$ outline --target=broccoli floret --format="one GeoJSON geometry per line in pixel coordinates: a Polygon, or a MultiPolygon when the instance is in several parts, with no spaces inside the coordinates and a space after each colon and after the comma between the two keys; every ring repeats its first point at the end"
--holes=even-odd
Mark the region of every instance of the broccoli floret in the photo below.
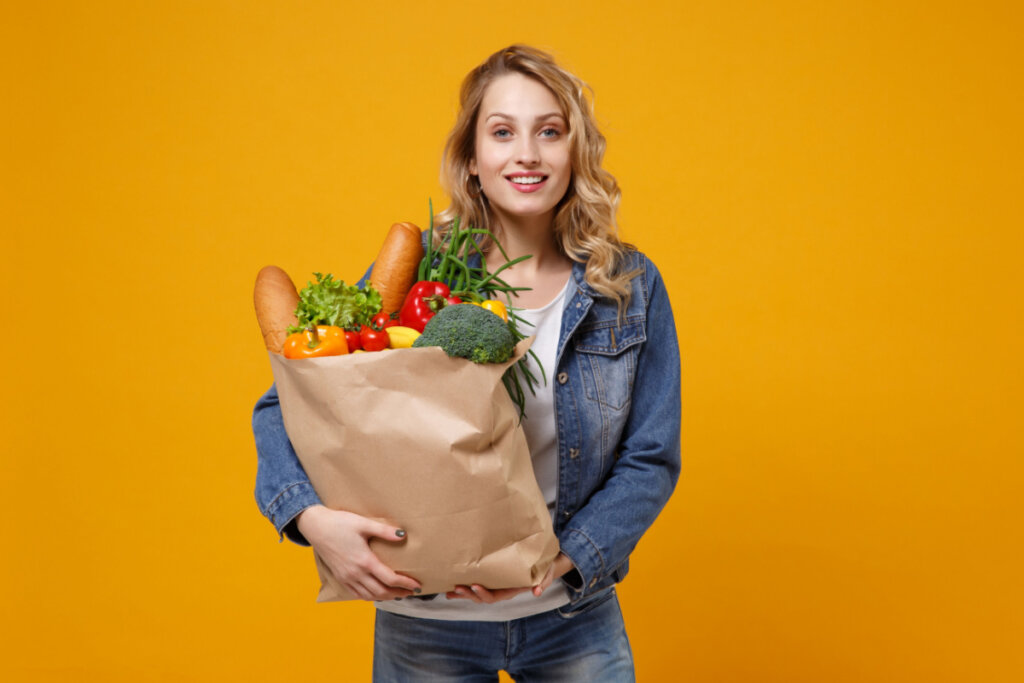
{"type": "Polygon", "coordinates": [[[501,363],[511,358],[515,344],[515,339],[507,323],[494,313],[472,304],[455,304],[444,307],[427,322],[422,334],[413,343],[413,347],[440,346],[449,356],[466,358],[477,363],[501,363]]]}

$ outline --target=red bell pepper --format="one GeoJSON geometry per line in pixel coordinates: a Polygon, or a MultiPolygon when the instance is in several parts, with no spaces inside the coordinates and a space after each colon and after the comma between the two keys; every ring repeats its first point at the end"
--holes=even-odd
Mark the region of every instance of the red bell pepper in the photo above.
{"type": "Polygon", "coordinates": [[[399,319],[400,325],[412,328],[422,332],[426,324],[439,310],[447,305],[463,303],[460,298],[451,295],[449,287],[442,282],[428,281],[421,281],[414,284],[407,296],[399,313],[399,319]]]}

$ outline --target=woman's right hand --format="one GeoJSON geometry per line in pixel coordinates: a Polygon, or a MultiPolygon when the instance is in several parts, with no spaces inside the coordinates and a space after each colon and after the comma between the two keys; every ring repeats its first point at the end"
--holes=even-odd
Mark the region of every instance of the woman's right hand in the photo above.
{"type": "Polygon", "coordinates": [[[348,512],[333,510],[320,504],[302,510],[296,521],[299,530],[311,544],[320,558],[338,581],[353,594],[363,600],[388,600],[407,596],[420,592],[421,585],[415,579],[396,573],[379,560],[369,547],[369,539],[374,537],[393,542],[401,542],[405,537],[404,530],[348,512]]]}

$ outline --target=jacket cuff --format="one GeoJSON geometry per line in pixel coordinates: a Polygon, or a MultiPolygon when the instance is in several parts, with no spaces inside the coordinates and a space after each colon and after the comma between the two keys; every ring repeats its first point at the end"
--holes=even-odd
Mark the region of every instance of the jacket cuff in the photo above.
{"type": "Polygon", "coordinates": [[[300,482],[291,485],[284,490],[270,503],[265,514],[277,530],[281,541],[287,536],[290,540],[300,545],[309,546],[310,544],[298,530],[296,525],[293,521],[298,514],[307,508],[321,503],[310,482],[300,482]]]}
{"type": "Polygon", "coordinates": [[[605,564],[602,556],[596,545],[584,532],[574,529],[567,529],[559,540],[561,552],[567,555],[574,565],[575,570],[565,575],[566,582],[572,590],[578,593],[584,593],[595,586],[606,574],[605,564]]]}

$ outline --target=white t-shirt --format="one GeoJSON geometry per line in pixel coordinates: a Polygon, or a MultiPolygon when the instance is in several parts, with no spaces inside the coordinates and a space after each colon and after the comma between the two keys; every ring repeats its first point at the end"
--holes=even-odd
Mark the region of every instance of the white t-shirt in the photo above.
{"type": "MultiPolygon", "coordinates": [[[[543,383],[541,370],[532,354],[527,356],[528,366],[539,382],[534,396],[524,384],[526,418],[521,423],[529,448],[536,478],[553,520],[554,518],[558,484],[557,434],[554,413],[553,377],[565,298],[569,287],[570,277],[561,291],[553,300],[541,308],[516,310],[516,314],[534,326],[524,325],[519,328],[525,334],[535,336],[531,349],[540,361],[548,381],[543,383]]],[[[430,600],[408,599],[377,602],[375,606],[386,611],[413,617],[448,620],[504,621],[526,617],[560,607],[569,602],[569,594],[563,581],[559,578],[538,598],[528,591],[507,600],[492,604],[476,603],[467,599],[449,599],[442,594],[430,600]]]]}

